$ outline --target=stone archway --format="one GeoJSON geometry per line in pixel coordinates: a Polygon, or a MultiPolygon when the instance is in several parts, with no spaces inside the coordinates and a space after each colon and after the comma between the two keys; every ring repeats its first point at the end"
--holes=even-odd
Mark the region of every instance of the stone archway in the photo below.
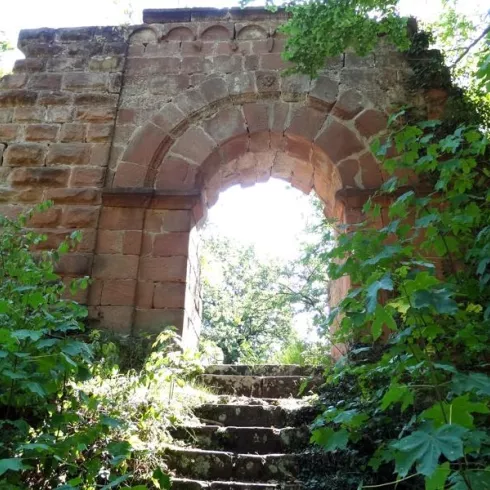
{"type": "Polygon", "coordinates": [[[276,177],[282,178],[308,194],[313,188],[324,203],[326,215],[348,224],[358,219],[358,210],[348,209],[337,197],[337,192],[348,189],[377,188],[382,181],[381,170],[368,148],[369,138],[383,129],[386,119],[357,91],[349,89],[332,97],[332,81],[325,77],[316,81],[317,97],[303,95],[294,101],[285,101],[282,93],[272,94],[265,98],[250,94],[231,100],[228,96],[215,100],[187,118],[172,102],[136,131],[115,168],[111,191],[106,193],[102,218],[108,215],[107,226],[123,228],[115,231],[127,233],[122,222],[118,225],[119,216],[138,213],[141,234],[139,254],[105,253],[100,243],[115,230],[105,230],[106,220],[102,219],[99,230],[99,252],[95,258],[95,277],[99,282],[102,293],[100,307],[104,312],[104,291],[116,281],[118,290],[126,286],[134,298],[134,309],[127,321],[131,321],[135,329],[150,330],[170,323],[181,327],[185,338],[190,344],[194,343],[200,324],[199,270],[193,230],[224,189],[234,184],[249,185],[276,177]],[[135,269],[130,278],[124,265],[128,260],[135,269]],[[132,205],[131,211],[123,212],[115,205],[124,206],[132,205]]]}
{"type": "MultiPolygon", "coordinates": [[[[91,318],[102,326],[124,332],[177,325],[192,344],[192,329],[197,329],[199,277],[192,248],[194,228],[224,188],[235,183],[250,185],[274,175],[283,178],[307,193],[313,188],[324,202],[326,214],[348,224],[361,220],[363,202],[383,181],[383,174],[368,147],[373,137],[383,132],[393,104],[424,104],[424,94],[407,94],[404,81],[412,73],[405,57],[381,41],[376,53],[360,58],[350,53],[326,61],[324,70],[315,81],[303,76],[282,76],[286,64],[280,59],[285,40],[277,29],[287,14],[259,9],[173,9],[146,11],[142,26],[27,30],[20,34],[19,45],[27,57],[17,63],[13,73],[0,81],[0,172],[4,183],[0,189],[2,212],[13,214],[43,199],[54,199],[55,207],[31,223],[49,236],[47,246],[53,246],[74,229],[81,229],[85,238],[76,252],[63,258],[59,271],[67,278],[88,274],[94,279],[89,292],[77,299],[88,304],[91,318]]],[[[345,284],[336,290],[338,297],[347,289],[345,284]]]]}

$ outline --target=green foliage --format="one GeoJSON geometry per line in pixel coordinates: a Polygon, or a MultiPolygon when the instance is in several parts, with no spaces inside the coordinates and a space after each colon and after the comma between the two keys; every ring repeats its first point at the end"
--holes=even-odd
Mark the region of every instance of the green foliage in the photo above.
{"type": "Polygon", "coordinates": [[[362,56],[367,54],[376,46],[379,36],[384,35],[401,49],[406,50],[409,46],[407,26],[407,19],[398,16],[396,10],[397,0],[320,0],[309,2],[292,2],[288,4],[288,9],[292,14],[291,19],[283,26],[282,30],[288,37],[284,58],[294,63],[294,70],[314,76],[325,66],[325,58],[337,56],[349,49],[362,56]],[[332,36],[332,28],[336,32],[332,36]]]}
{"type": "MultiPolygon", "coordinates": [[[[489,140],[478,128],[461,126],[449,134],[443,132],[439,123],[434,121],[408,125],[402,124],[401,113],[388,143],[396,146],[399,156],[395,158],[384,157],[386,147],[377,142],[372,146],[392,176],[379,193],[391,200],[387,221],[380,230],[371,226],[379,213],[378,195],[371,198],[365,206],[366,221],[340,236],[337,245],[328,254],[330,276],[335,279],[348,275],[356,286],[331,314],[330,322],[337,321],[338,327],[335,337],[338,342],[372,344],[383,335],[389,342],[380,354],[362,362],[343,364],[331,379],[334,383],[351,375],[358,386],[356,399],[349,397],[326,410],[313,427],[312,441],[330,450],[344,449],[346,434],[351,444],[360,444],[369,434],[362,429],[371,426],[392,426],[396,434],[378,438],[370,464],[376,473],[385,465],[393,464],[398,478],[416,483],[419,476],[426,477],[426,488],[465,488],[471,490],[486,487],[473,483],[475,473],[485,475],[490,463],[490,435],[486,418],[490,401],[490,378],[486,372],[490,349],[490,262],[489,258],[490,244],[489,140]],[[407,188],[407,172],[415,173],[424,184],[424,193],[407,188]]],[[[366,348],[353,350],[353,355],[364,355],[366,348]]]]}
{"type": "Polygon", "coordinates": [[[239,247],[227,239],[210,238],[207,242],[203,257],[203,339],[214,342],[223,351],[225,363],[243,362],[254,363],[263,362],[279,349],[289,337],[293,312],[291,304],[282,292],[280,281],[283,274],[282,267],[278,264],[260,260],[252,247],[239,247]]]}
{"type": "MultiPolygon", "coordinates": [[[[125,470],[130,476],[127,483],[132,485],[150,482],[157,488],[167,488],[168,476],[165,471],[165,446],[172,442],[170,431],[172,427],[186,423],[197,423],[192,414],[192,408],[208,399],[208,394],[193,385],[191,380],[194,375],[203,372],[199,354],[188,352],[182,349],[180,338],[172,330],[160,333],[150,345],[140,368],[120,369],[120,365],[127,362],[128,355],[127,339],[113,339],[105,332],[93,331],[90,336],[94,339],[96,360],[93,378],[83,383],[81,387],[88,397],[98,400],[99,410],[111,419],[121,421],[114,430],[118,438],[129,442],[132,450],[130,458],[123,463],[125,470]]],[[[133,339],[138,354],[143,350],[138,344],[142,339],[133,339]]],[[[146,338],[142,345],[148,344],[146,338]]]]}
{"type": "MultiPolygon", "coordinates": [[[[0,414],[2,437],[0,448],[0,486],[7,488],[54,488],[64,483],[66,488],[89,488],[97,483],[109,483],[118,476],[121,457],[120,447],[125,447],[125,454],[129,452],[126,446],[108,446],[113,426],[118,423],[98,415],[95,400],[87,400],[76,384],[90,377],[91,355],[90,346],[76,337],[83,329],[82,321],[86,316],[86,309],[68,299],[64,299],[68,289],[55,273],[55,263],[80,240],[80,234],[75,232],[54,251],[33,253],[33,250],[46,238],[26,229],[26,224],[32,212],[13,220],[0,216],[0,414]],[[88,453],[84,451],[89,447],[93,449],[88,453]]],[[[87,287],[87,277],[70,284],[70,292],[87,287]]],[[[41,212],[49,207],[49,203],[38,206],[36,211],[41,212]]]]}
{"type": "Polygon", "coordinates": [[[25,227],[33,213],[45,211],[52,203],[46,203],[14,220],[0,216],[0,425],[2,432],[0,443],[0,487],[11,490],[31,488],[40,489],[88,490],[118,488],[132,488],[140,490],[151,488],[170,489],[169,477],[165,471],[164,445],[171,441],[169,428],[179,422],[191,418],[190,407],[207,397],[206,393],[190,385],[189,378],[201,370],[200,358],[183,351],[177,336],[171,331],[162,332],[148,349],[148,339],[140,346],[133,340],[136,352],[130,355],[106,335],[95,331],[85,334],[82,321],[86,318],[86,308],[65,297],[88,285],[87,277],[77,280],[67,287],[55,273],[55,266],[60,257],[71,250],[81,238],[77,231],[56,250],[38,252],[39,244],[46,239],[25,227]],[[127,365],[123,373],[117,365],[129,359],[142,365],[138,371],[127,365]]]}
{"type": "Polygon", "coordinates": [[[305,366],[327,366],[331,363],[330,352],[330,345],[320,340],[315,340],[301,339],[297,334],[293,332],[285,345],[282,346],[281,350],[270,359],[270,362],[280,364],[289,364],[305,366]]]}

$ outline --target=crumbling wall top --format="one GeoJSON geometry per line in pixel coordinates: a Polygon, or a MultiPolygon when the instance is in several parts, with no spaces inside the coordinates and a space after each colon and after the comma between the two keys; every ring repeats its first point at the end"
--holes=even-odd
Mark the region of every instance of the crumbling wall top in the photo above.
{"type": "Polygon", "coordinates": [[[278,20],[287,19],[289,14],[283,9],[278,9],[274,12],[262,7],[253,7],[241,8],[237,7],[228,9],[220,9],[209,7],[200,7],[198,8],[157,9],[145,9],[143,12],[143,22],[147,24],[164,23],[181,22],[224,21],[255,21],[278,20]]]}

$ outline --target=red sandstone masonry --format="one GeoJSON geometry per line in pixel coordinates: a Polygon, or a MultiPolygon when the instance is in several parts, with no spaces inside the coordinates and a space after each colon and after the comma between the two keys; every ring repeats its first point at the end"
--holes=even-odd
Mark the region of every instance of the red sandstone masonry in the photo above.
{"type": "MultiPolygon", "coordinates": [[[[135,27],[100,27],[22,31],[18,44],[27,58],[16,63],[13,74],[0,80],[0,198],[3,212],[12,215],[31,203],[52,198],[56,206],[32,224],[48,232],[48,245],[53,245],[74,229],[83,229],[84,240],[77,253],[64,259],[59,269],[71,277],[89,273],[95,280],[88,295],[91,318],[108,328],[127,333],[132,329],[156,331],[171,323],[186,333],[188,346],[195,344],[200,312],[196,225],[226,187],[236,184],[247,186],[274,177],[286,179],[307,194],[313,189],[325,203],[325,213],[349,222],[359,219],[359,207],[339,201],[336,192],[376,189],[384,178],[368,147],[372,138],[383,133],[393,103],[409,103],[402,81],[410,71],[403,57],[382,43],[375,57],[359,58],[348,53],[342,58],[326,60],[324,71],[313,82],[303,76],[281,76],[286,65],[279,56],[286,40],[276,31],[285,15],[256,10],[230,10],[226,15],[214,10],[183,9],[146,12],[145,19],[152,24],[135,27]]],[[[444,94],[434,90],[425,97],[431,114],[437,111],[444,94]]]]}

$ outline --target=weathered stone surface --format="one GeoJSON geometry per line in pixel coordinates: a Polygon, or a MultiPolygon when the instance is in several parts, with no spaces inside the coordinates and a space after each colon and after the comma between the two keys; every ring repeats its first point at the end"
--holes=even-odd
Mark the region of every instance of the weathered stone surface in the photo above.
{"type": "Polygon", "coordinates": [[[203,384],[210,387],[217,392],[221,394],[230,394],[238,396],[244,396],[270,398],[277,398],[298,397],[300,388],[304,378],[299,376],[262,376],[240,375],[205,374],[198,377],[198,381],[203,384]]]}
{"type": "Polygon", "coordinates": [[[244,453],[263,454],[284,453],[300,451],[309,444],[310,432],[306,426],[299,428],[285,428],[279,429],[267,427],[242,427],[210,425],[198,427],[179,427],[172,431],[172,437],[203,449],[231,451],[235,453],[244,453]]]}
{"type": "Polygon", "coordinates": [[[16,62],[14,73],[0,80],[0,160],[3,185],[0,198],[9,212],[50,197],[64,209],[49,240],[54,244],[62,232],[80,225],[90,239],[84,246],[87,255],[141,256],[140,288],[133,296],[127,292],[108,289],[104,301],[100,284],[114,279],[102,276],[90,297],[92,318],[117,330],[116,319],[121,320],[121,331],[128,331],[132,318],[137,318],[138,328],[158,328],[159,318],[182,329],[200,316],[198,310],[182,314],[183,305],[196,305],[199,287],[184,261],[195,262],[194,245],[186,236],[217,200],[221,191],[231,185],[249,186],[277,176],[307,194],[314,189],[324,202],[327,215],[347,221],[359,215],[358,209],[346,209],[336,196],[337,191],[379,187],[383,177],[369,150],[369,139],[382,132],[393,104],[425,105],[430,117],[441,112],[447,93],[431,89],[410,99],[402,84],[410,71],[404,57],[385,45],[364,59],[349,53],[325,62],[325,68],[314,81],[305,76],[284,76],[281,72],[286,65],[280,56],[287,40],[277,29],[287,14],[254,9],[173,9],[154,12],[148,17],[161,25],[130,28],[104,27],[29,30],[21,32],[19,44],[27,59],[16,62]],[[177,212],[166,220],[154,216],[153,210],[177,212]],[[119,197],[104,197],[117,190],[119,197]],[[149,234],[151,247],[146,249],[149,234]]]}

